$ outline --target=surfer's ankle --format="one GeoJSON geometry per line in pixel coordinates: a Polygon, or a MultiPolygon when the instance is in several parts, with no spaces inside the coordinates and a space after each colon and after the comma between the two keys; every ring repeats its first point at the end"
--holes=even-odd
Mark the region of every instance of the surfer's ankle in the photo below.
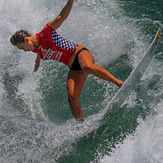
{"type": "Polygon", "coordinates": [[[76,118],[77,122],[82,123],[84,122],[84,117],[80,117],[76,118]]]}

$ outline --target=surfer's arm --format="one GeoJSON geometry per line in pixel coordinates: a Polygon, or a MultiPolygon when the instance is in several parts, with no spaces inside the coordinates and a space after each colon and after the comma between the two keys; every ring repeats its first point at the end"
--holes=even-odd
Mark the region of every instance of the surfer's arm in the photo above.
{"type": "Polygon", "coordinates": [[[61,24],[65,21],[69,14],[72,8],[73,2],[75,0],[68,0],[68,2],[67,3],[61,11],[59,15],[52,21],[47,24],[51,26],[49,27],[51,27],[55,30],[59,27],[60,27],[61,24]]]}
{"type": "Polygon", "coordinates": [[[36,72],[40,66],[40,63],[41,59],[39,55],[37,53],[37,59],[36,57],[35,63],[34,72],[36,72]]]}

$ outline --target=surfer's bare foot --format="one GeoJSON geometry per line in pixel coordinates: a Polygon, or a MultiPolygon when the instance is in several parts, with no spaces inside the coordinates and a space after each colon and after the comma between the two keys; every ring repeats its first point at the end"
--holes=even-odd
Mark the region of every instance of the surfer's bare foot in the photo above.
{"type": "Polygon", "coordinates": [[[121,87],[124,83],[126,81],[120,81],[120,80],[115,84],[119,87],[121,87]]]}

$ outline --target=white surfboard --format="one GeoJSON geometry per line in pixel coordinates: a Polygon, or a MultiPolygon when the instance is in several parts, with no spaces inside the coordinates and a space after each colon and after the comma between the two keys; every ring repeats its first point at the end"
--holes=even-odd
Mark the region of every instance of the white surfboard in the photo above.
{"type": "Polygon", "coordinates": [[[110,101],[106,107],[102,112],[102,119],[108,118],[108,116],[114,109],[114,105],[117,108],[119,108],[125,100],[129,94],[131,86],[131,84],[133,88],[133,83],[139,81],[146,69],[153,57],[158,44],[158,43],[160,36],[160,29],[159,29],[156,35],[151,44],[145,53],[143,57],[136,67],[133,70],[123,85],[114,96],[111,101],[110,101]],[[112,107],[113,109],[111,109],[112,107]]]}

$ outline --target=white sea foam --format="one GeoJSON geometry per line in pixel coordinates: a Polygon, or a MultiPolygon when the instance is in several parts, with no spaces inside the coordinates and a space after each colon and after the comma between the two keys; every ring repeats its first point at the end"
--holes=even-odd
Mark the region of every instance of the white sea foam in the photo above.
{"type": "Polygon", "coordinates": [[[111,155],[112,156],[106,156],[99,161],[101,163],[109,163],[107,162],[114,163],[127,163],[125,162],[132,163],[140,163],[147,162],[151,163],[155,162],[157,163],[161,163],[163,159],[162,153],[163,149],[163,128],[161,124],[163,123],[163,111],[162,109],[163,105],[163,101],[162,101],[155,107],[156,115],[152,116],[150,116],[145,120],[139,119],[139,124],[134,134],[129,136],[124,140],[123,144],[118,144],[111,155]]]}

